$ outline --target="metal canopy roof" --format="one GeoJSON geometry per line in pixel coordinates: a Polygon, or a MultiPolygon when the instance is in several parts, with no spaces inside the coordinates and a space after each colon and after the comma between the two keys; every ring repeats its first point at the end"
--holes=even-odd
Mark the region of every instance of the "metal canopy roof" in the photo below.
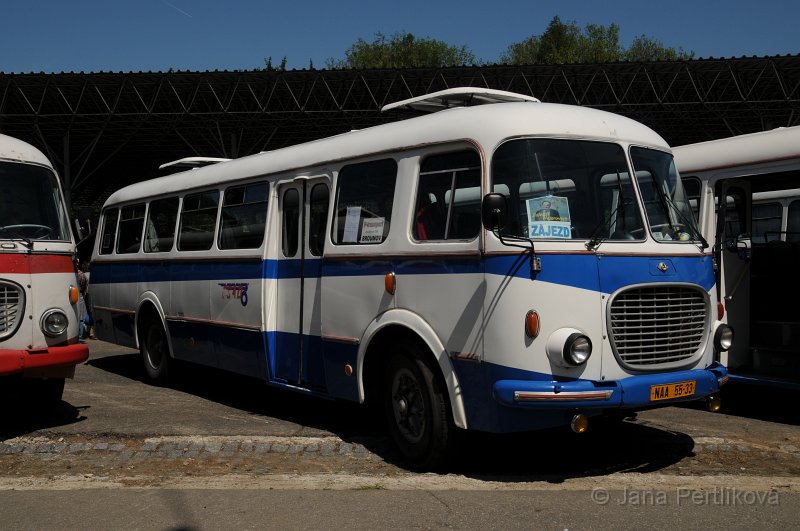
{"type": "Polygon", "coordinates": [[[371,70],[219,71],[212,72],[46,73],[0,74],[0,131],[37,145],[49,156],[63,176],[77,205],[97,205],[115,190],[127,184],[157,176],[160,164],[189,156],[231,158],[274,149],[408,117],[408,111],[379,112],[385,105],[454,87],[488,88],[533,96],[544,102],[583,105],[626,115],[653,128],[673,146],[800,124],[800,55],[791,56],[693,60],[672,62],[470,67],[371,70]]]}

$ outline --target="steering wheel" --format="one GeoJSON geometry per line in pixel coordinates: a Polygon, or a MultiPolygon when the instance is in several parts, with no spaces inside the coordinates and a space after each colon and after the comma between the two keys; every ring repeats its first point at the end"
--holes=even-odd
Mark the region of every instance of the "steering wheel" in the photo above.
{"type": "Polygon", "coordinates": [[[26,233],[30,231],[31,235],[26,237],[33,239],[42,239],[51,235],[52,235],[52,229],[48,226],[37,224],[17,224],[13,225],[8,225],[0,227],[0,231],[7,230],[19,234],[20,230],[26,233]]]}

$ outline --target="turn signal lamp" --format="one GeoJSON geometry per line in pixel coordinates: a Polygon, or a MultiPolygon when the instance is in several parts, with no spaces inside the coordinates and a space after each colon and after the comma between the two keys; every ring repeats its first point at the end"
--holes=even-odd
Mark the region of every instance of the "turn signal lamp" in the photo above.
{"type": "Polygon", "coordinates": [[[725,314],[725,308],[723,303],[722,302],[718,302],[717,306],[718,312],[718,320],[722,320],[725,314]]]}
{"type": "Polygon", "coordinates": [[[77,303],[79,299],[79,292],[77,287],[75,286],[70,286],[69,289],[69,300],[72,305],[77,304],[77,303]]]}
{"type": "Polygon", "coordinates": [[[384,279],[386,292],[390,294],[390,295],[394,295],[396,290],[396,277],[394,272],[387,272],[384,279]]]}
{"type": "Polygon", "coordinates": [[[526,333],[529,338],[534,339],[538,336],[540,329],[540,321],[538,313],[533,310],[527,312],[525,320],[525,329],[526,333]]]}

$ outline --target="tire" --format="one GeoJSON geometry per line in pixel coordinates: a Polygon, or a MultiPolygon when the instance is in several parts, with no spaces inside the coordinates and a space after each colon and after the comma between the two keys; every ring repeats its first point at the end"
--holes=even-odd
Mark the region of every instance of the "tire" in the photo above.
{"type": "Polygon", "coordinates": [[[29,398],[30,403],[36,411],[46,412],[56,409],[60,404],[62,399],[65,382],[65,378],[50,378],[46,379],[25,379],[24,383],[25,387],[25,391],[29,398]]]}
{"type": "Polygon", "coordinates": [[[414,346],[392,348],[385,368],[383,384],[384,398],[384,411],[392,438],[405,459],[414,467],[428,469],[436,469],[447,463],[449,442],[452,437],[453,428],[449,419],[449,413],[447,392],[441,379],[436,377],[434,370],[425,359],[420,349],[414,346]]]}
{"type": "Polygon", "coordinates": [[[144,366],[148,378],[154,385],[166,385],[169,381],[171,361],[166,335],[163,327],[159,321],[151,318],[147,321],[142,333],[140,340],[140,351],[142,355],[144,366]]]}

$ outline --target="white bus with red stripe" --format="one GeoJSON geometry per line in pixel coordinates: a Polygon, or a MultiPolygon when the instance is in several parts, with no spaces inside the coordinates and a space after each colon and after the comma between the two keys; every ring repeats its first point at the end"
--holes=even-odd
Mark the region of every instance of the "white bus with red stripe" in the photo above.
{"type": "Polygon", "coordinates": [[[141,349],[146,373],[158,383],[166,380],[177,358],[254,376],[286,390],[345,400],[382,402],[391,433],[406,458],[422,467],[446,458],[455,428],[507,433],[566,425],[582,432],[591,417],[628,415],[636,410],[713,396],[727,377],[714,352],[729,347],[732,331],[718,321],[712,257],[692,218],[666,142],[651,130],[627,118],[591,109],[542,103],[528,96],[480,89],[453,89],[397,104],[443,111],[138,183],[113,193],[104,206],[92,264],[91,289],[98,337],[141,349]]]}
{"type": "Polygon", "coordinates": [[[79,290],[73,258],[76,249],[58,177],[50,161],[35,147],[12,137],[0,134],[0,385],[5,389],[18,385],[22,386],[25,398],[36,404],[55,405],[61,400],[65,378],[73,378],[75,365],[88,359],[88,347],[78,342],[79,314],[78,306],[79,290]]]}

